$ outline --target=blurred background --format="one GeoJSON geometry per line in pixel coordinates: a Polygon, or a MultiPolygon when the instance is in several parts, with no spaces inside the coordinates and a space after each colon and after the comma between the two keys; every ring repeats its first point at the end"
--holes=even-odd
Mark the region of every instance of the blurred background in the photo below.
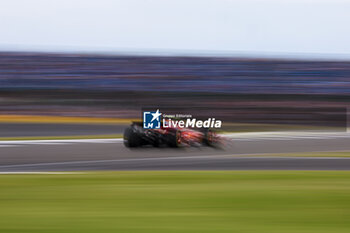
{"type": "Polygon", "coordinates": [[[348,110],[350,99],[350,13],[350,0],[76,0],[0,0],[0,232],[57,232],[62,233],[75,232],[153,232],[205,232],[276,233],[287,232],[310,233],[350,233],[350,134],[346,133],[348,110]],[[198,144],[181,148],[145,147],[141,149],[127,149],[121,139],[123,131],[133,120],[141,120],[142,109],[152,109],[169,114],[189,114],[196,118],[213,118],[222,120],[224,135],[210,148],[198,144]]]}
{"type": "Polygon", "coordinates": [[[198,118],[214,117],[224,121],[224,131],[249,131],[299,129],[327,129],[346,130],[347,107],[349,102],[350,49],[347,45],[350,34],[343,26],[350,18],[346,10],[350,5],[349,1],[285,1],[265,0],[233,1],[229,0],[179,1],[174,2],[154,0],[140,1],[93,1],[67,0],[51,2],[40,0],[26,1],[3,1],[3,6],[0,10],[0,117],[1,137],[105,134],[120,133],[125,124],[133,119],[140,119],[142,108],[159,108],[162,112],[191,114],[198,118]],[[90,126],[64,126],[64,122],[74,124],[90,123],[90,126]],[[37,123],[48,123],[37,130],[37,123]],[[54,123],[58,123],[63,127],[56,127],[54,123]]]}

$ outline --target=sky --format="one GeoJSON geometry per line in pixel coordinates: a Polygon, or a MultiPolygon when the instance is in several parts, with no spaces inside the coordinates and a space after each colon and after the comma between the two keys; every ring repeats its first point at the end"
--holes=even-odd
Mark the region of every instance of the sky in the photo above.
{"type": "Polygon", "coordinates": [[[59,51],[112,52],[128,51],[139,52],[158,52],[184,51],[192,53],[253,54],[261,55],[276,54],[286,55],[295,54],[313,54],[317,56],[350,57],[350,29],[350,0],[212,0],[56,0],[0,0],[0,50],[59,51]]]}

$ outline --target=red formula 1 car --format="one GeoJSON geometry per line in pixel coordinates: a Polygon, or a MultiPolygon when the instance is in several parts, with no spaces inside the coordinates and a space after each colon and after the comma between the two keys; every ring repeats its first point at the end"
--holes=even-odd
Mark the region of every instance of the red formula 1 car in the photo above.
{"type": "Polygon", "coordinates": [[[207,128],[198,130],[189,128],[171,128],[149,129],[144,129],[141,122],[133,122],[129,127],[125,129],[124,134],[124,145],[127,147],[140,147],[149,145],[156,147],[163,146],[174,147],[197,146],[201,145],[215,147],[219,146],[220,142],[220,137],[212,130],[207,128]]]}

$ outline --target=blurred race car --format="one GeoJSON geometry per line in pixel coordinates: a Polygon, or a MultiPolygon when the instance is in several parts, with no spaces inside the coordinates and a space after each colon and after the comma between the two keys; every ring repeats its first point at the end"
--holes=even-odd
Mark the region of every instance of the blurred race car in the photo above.
{"type": "Polygon", "coordinates": [[[213,130],[205,128],[200,130],[188,128],[171,128],[149,129],[144,129],[141,122],[133,122],[129,127],[125,129],[124,134],[124,145],[127,147],[139,147],[148,145],[156,147],[163,146],[174,147],[197,146],[207,146],[216,147],[220,145],[220,138],[213,130]]]}

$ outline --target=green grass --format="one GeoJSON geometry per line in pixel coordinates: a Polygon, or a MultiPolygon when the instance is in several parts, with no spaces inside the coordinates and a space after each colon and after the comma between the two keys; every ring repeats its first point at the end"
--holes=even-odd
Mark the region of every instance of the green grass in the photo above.
{"type": "Polygon", "coordinates": [[[12,233],[17,232],[23,233],[82,232],[86,233],[95,232],[136,232],[162,233],[177,232],[198,232],[202,233],[217,232],[255,232],[278,233],[285,232],[312,233],[334,232],[341,233],[350,232],[350,172],[332,171],[203,171],[196,172],[187,171],[160,172],[119,172],[52,175],[0,175],[0,232],[12,233]]]}

